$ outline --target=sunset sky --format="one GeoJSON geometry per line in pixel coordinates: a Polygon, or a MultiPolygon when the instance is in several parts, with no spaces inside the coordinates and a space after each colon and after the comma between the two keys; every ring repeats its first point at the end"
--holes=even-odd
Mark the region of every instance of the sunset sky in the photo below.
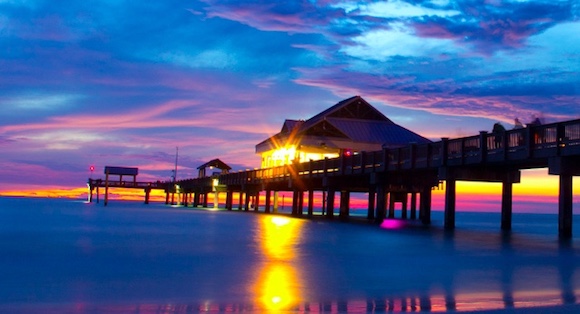
{"type": "MultiPolygon", "coordinates": [[[[171,179],[176,150],[179,146],[178,179],[197,176],[196,166],[218,157],[236,170],[259,167],[260,159],[255,153],[255,145],[279,131],[285,119],[306,119],[350,96],[360,95],[396,123],[433,140],[474,135],[499,121],[510,129],[516,116],[526,124],[536,115],[547,122],[580,119],[580,1],[449,1],[443,0],[421,1],[222,1],[206,0],[118,1],[0,0],[0,195],[27,194],[37,189],[46,194],[75,196],[71,189],[84,189],[91,165],[97,167],[92,177],[101,177],[105,165],[139,167],[141,181],[171,179]]],[[[546,169],[524,175],[531,180],[530,194],[546,169]]],[[[550,190],[558,181],[549,177],[550,190]]]]}

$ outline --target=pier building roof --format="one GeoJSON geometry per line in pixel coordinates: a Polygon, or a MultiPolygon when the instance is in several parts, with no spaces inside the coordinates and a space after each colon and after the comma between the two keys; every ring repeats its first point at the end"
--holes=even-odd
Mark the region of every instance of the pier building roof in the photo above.
{"type": "Polygon", "coordinates": [[[344,152],[353,153],[364,151],[379,150],[383,147],[392,148],[404,146],[410,143],[429,143],[428,139],[393,122],[360,96],[355,96],[344,100],[306,120],[285,120],[280,132],[256,145],[256,153],[262,155],[262,167],[274,166],[287,163],[297,159],[301,162],[311,160],[335,157],[344,152]]]}

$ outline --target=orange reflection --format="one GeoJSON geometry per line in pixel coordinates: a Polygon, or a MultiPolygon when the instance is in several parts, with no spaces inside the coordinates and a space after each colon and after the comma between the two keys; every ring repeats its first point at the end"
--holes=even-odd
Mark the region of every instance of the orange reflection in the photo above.
{"type": "Polygon", "coordinates": [[[297,305],[301,300],[300,290],[301,284],[301,280],[298,271],[294,266],[298,254],[296,246],[300,240],[302,221],[295,219],[277,216],[262,216],[255,237],[260,246],[261,252],[264,256],[265,260],[260,268],[252,289],[256,297],[256,303],[261,305],[265,310],[282,310],[291,308],[297,305]]]}

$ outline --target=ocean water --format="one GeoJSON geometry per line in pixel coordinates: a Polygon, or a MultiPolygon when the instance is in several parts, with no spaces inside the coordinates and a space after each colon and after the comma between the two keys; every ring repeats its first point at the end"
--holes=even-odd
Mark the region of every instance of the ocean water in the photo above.
{"type": "Polygon", "coordinates": [[[557,239],[557,214],[514,214],[512,233],[501,233],[499,214],[457,212],[456,231],[443,231],[442,212],[433,212],[433,225],[426,227],[415,221],[389,220],[380,225],[360,222],[343,223],[338,220],[292,218],[287,215],[260,214],[232,211],[188,208],[133,202],[111,201],[108,206],[76,200],[0,197],[0,313],[174,313],[221,312],[344,313],[426,312],[580,313],[580,222],[576,215],[574,239],[563,242],[557,239]]]}

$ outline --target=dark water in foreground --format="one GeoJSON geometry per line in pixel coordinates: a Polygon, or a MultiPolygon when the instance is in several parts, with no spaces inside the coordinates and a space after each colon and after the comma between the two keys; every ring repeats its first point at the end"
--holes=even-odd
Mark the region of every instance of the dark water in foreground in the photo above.
{"type": "MultiPolygon", "coordinates": [[[[342,313],[487,311],[547,313],[580,312],[580,239],[577,235],[570,243],[560,243],[557,237],[557,215],[515,214],[512,235],[502,235],[499,231],[499,214],[457,213],[457,229],[451,233],[442,231],[441,213],[433,213],[433,226],[425,228],[417,224],[386,223],[381,227],[372,224],[329,222],[323,219],[307,220],[272,215],[176,208],[158,204],[147,205],[115,201],[104,207],[100,204],[86,204],[81,201],[0,197],[0,313],[102,313],[276,312],[313,313],[321,312],[342,313]]],[[[579,234],[579,221],[575,221],[575,234],[579,234]]]]}

